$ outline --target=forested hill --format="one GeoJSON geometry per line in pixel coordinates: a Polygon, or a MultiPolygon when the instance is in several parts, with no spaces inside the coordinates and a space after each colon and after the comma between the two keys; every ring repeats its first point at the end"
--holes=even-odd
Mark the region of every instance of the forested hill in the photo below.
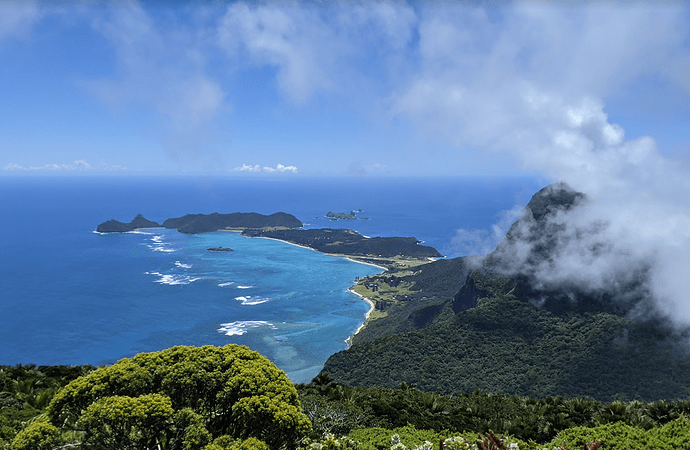
{"type": "MultiPolygon", "coordinates": [[[[255,213],[236,213],[226,214],[215,213],[209,214],[189,214],[176,218],[170,218],[164,221],[162,227],[176,229],[182,233],[193,234],[230,229],[261,228],[270,227],[298,228],[304,225],[293,215],[282,212],[266,215],[255,213]]],[[[126,232],[141,228],[161,227],[158,223],[145,219],[140,213],[134,220],[128,223],[123,223],[113,219],[98,225],[97,231],[105,233],[112,232],[126,232]]]]}
{"type": "Polygon", "coordinates": [[[292,215],[282,212],[275,213],[267,216],[262,214],[254,213],[238,213],[224,214],[215,213],[209,214],[189,214],[179,218],[171,218],[163,222],[163,227],[176,229],[182,233],[193,234],[221,230],[225,229],[278,227],[293,228],[298,228],[303,226],[302,222],[292,215]]]}
{"type": "Polygon", "coordinates": [[[135,230],[135,229],[144,228],[160,227],[159,223],[145,219],[143,215],[139,214],[129,223],[123,223],[113,219],[105,222],[98,225],[96,231],[100,233],[119,232],[127,232],[135,230]]]}
{"type": "Polygon", "coordinates": [[[354,290],[373,299],[377,307],[371,321],[354,339],[351,348],[330,357],[324,368],[337,382],[360,386],[397,387],[403,382],[423,390],[447,393],[480,389],[490,392],[531,396],[589,396],[603,401],[636,399],[650,401],[686,398],[690,393],[690,355],[676,342],[684,342],[690,333],[671,330],[654,321],[636,322],[624,317],[628,309],[613,300],[611,295],[579,291],[571,286],[563,290],[536,288],[528,271],[505,277],[507,260],[503,259],[511,240],[521,239],[536,242],[528,259],[549,258],[560,231],[547,220],[562,211],[577,207],[587,198],[563,185],[554,185],[535,194],[523,216],[494,253],[479,259],[461,258],[434,262],[408,270],[394,270],[361,280],[354,290]]]}

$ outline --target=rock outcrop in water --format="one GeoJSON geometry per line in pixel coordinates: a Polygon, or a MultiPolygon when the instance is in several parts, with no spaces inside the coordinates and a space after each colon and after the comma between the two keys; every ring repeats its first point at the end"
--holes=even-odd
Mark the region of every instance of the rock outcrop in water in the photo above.
{"type": "Polygon", "coordinates": [[[100,224],[98,226],[96,231],[104,233],[117,232],[127,232],[142,228],[150,228],[162,226],[156,222],[145,219],[142,214],[138,214],[130,223],[123,223],[113,219],[100,224]]]}

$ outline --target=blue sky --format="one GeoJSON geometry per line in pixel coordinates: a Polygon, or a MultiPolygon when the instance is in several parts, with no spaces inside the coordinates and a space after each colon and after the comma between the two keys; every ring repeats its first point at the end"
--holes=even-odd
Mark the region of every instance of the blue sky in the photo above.
{"type": "Polygon", "coordinates": [[[30,2],[0,2],[0,176],[22,174],[167,174],[207,173],[238,176],[318,176],[505,175],[536,174],[582,184],[593,177],[622,177],[611,166],[649,167],[649,160],[685,167],[690,161],[690,13],[687,3],[475,2],[461,6],[437,2],[209,2],[30,2]]]}

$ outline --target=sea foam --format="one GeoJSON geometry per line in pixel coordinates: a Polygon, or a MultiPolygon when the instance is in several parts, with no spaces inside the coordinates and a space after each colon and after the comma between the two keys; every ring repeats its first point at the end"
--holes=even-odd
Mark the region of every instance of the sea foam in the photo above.
{"type": "Polygon", "coordinates": [[[186,264],[179,261],[175,261],[175,265],[178,267],[186,269],[188,269],[192,268],[192,264],[186,264]]]}
{"type": "Polygon", "coordinates": [[[246,334],[249,328],[256,328],[264,326],[267,326],[274,330],[277,329],[273,324],[265,321],[235,321],[237,322],[226,323],[220,324],[220,329],[219,327],[218,332],[229,336],[236,335],[242,335],[246,334]]]}
{"type": "Polygon", "coordinates": [[[175,252],[175,249],[167,248],[172,244],[163,241],[163,235],[154,235],[150,240],[154,243],[146,246],[154,251],[170,253],[171,252],[175,252]]]}
{"type": "Polygon", "coordinates": [[[241,297],[236,297],[235,300],[239,301],[244,305],[255,305],[263,303],[270,301],[270,299],[266,298],[253,298],[250,296],[239,296],[241,297]]]}
{"type": "Polygon", "coordinates": [[[168,274],[162,274],[159,272],[146,272],[146,274],[154,275],[159,277],[159,279],[154,281],[161,284],[172,285],[186,285],[198,280],[202,277],[195,277],[186,275],[168,274]]]}

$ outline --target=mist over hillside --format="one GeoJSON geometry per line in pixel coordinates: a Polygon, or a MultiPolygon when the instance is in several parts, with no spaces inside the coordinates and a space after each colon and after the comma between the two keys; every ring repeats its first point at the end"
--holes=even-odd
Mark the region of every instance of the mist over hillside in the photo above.
{"type": "Polygon", "coordinates": [[[614,224],[593,217],[591,197],[559,182],[537,192],[497,248],[487,255],[439,261],[417,267],[415,271],[395,271],[369,277],[366,282],[380,291],[395,292],[396,287],[401,295],[390,294],[386,301],[375,302],[379,314],[354,338],[352,348],[331,356],[323,369],[339,382],[355,385],[395,387],[398,383],[414,384],[423,390],[450,393],[477,389],[514,395],[546,396],[550,395],[589,396],[602,400],[625,399],[650,400],[683,398],[690,393],[690,353],[685,348],[690,335],[682,317],[672,321],[662,293],[654,285],[659,274],[658,261],[646,252],[629,252],[635,243],[613,239],[614,224]]]}

